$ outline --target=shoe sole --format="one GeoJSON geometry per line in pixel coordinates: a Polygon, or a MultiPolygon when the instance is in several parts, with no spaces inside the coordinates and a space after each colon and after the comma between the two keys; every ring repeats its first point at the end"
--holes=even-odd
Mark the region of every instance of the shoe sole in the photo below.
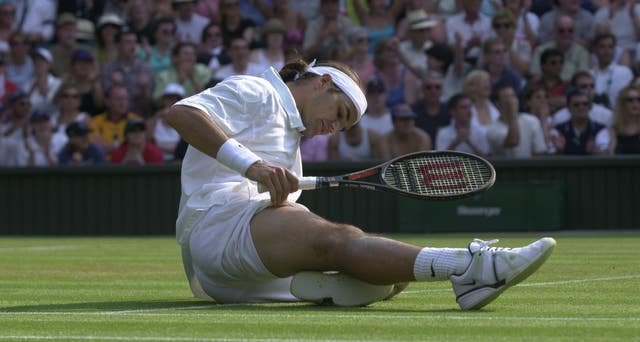
{"type": "Polygon", "coordinates": [[[323,305],[332,305],[350,307],[365,306],[377,301],[382,300],[389,296],[393,288],[393,285],[373,285],[343,274],[333,272],[329,273],[305,271],[295,274],[292,279],[290,289],[292,294],[301,300],[313,302],[323,305]]]}
{"type": "Polygon", "coordinates": [[[496,288],[488,287],[482,288],[462,296],[458,298],[458,302],[462,310],[477,310],[485,306],[494,300],[503,292],[509,288],[521,282],[527,278],[542,266],[554,250],[556,243],[554,239],[550,238],[545,238],[543,239],[550,242],[549,247],[541,254],[539,258],[534,261],[516,275],[512,280],[500,287],[496,288]],[[478,297],[482,297],[483,299],[477,303],[472,300],[478,297]]]}

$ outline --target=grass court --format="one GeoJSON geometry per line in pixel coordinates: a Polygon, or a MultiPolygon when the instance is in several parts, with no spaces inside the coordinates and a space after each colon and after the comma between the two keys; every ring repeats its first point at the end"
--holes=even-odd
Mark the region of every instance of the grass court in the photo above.
{"type": "Polygon", "coordinates": [[[412,283],[407,290],[392,300],[361,308],[326,307],[303,303],[240,305],[220,305],[193,299],[183,274],[179,247],[172,237],[133,237],[64,238],[0,237],[0,341],[298,341],[640,341],[640,231],[627,232],[563,232],[526,234],[396,235],[391,237],[420,245],[463,247],[474,237],[485,239],[500,238],[499,246],[520,246],[546,235],[556,238],[558,245],[547,263],[523,283],[510,289],[490,305],[477,312],[461,312],[448,282],[428,283],[412,283]]]}

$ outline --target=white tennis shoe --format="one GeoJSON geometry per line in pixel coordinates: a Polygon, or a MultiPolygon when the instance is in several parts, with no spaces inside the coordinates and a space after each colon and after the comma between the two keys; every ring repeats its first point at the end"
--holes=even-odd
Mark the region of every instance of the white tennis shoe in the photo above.
{"type": "Polygon", "coordinates": [[[336,272],[318,272],[306,271],[298,273],[293,276],[290,289],[292,294],[299,299],[306,301],[314,302],[318,304],[344,306],[365,306],[374,302],[381,301],[391,294],[394,285],[376,285],[370,284],[344,274],[336,272]]]}
{"type": "Polygon", "coordinates": [[[467,246],[472,256],[472,260],[466,271],[460,275],[454,275],[450,276],[457,301],[463,310],[472,310],[479,309],[488,304],[496,298],[506,289],[524,280],[541,266],[551,254],[556,244],[553,238],[545,237],[524,247],[518,248],[508,248],[488,247],[499,240],[484,241],[476,239],[467,246]]]}

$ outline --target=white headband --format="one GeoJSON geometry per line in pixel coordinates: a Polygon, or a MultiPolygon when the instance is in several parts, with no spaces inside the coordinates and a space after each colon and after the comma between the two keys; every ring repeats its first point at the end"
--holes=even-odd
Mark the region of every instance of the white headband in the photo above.
{"type": "Polygon", "coordinates": [[[332,82],[349,97],[357,109],[358,115],[356,122],[360,120],[367,107],[367,103],[366,98],[362,90],[354,80],[343,72],[336,68],[327,66],[322,66],[314,67],[315,61],[313,61],[306,71],[321,76],[325,74],[328,74],[332,76],[332,82]]]}

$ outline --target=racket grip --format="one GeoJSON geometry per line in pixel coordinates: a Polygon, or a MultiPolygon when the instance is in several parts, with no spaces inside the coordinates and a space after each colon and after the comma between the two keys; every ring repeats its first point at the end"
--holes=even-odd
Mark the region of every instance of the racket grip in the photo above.
{"type": "MultiPolygon", "coordinates": [[[[310,190],[318,188],[317,183],[317,177],[302,177],[300,178],[299,179],[299,189],[302,190],[310,190]]],[[[261,193],[268,192],[268,188],[264,185],[262,183],[258,183],[258,192],[261,193]]]]}

